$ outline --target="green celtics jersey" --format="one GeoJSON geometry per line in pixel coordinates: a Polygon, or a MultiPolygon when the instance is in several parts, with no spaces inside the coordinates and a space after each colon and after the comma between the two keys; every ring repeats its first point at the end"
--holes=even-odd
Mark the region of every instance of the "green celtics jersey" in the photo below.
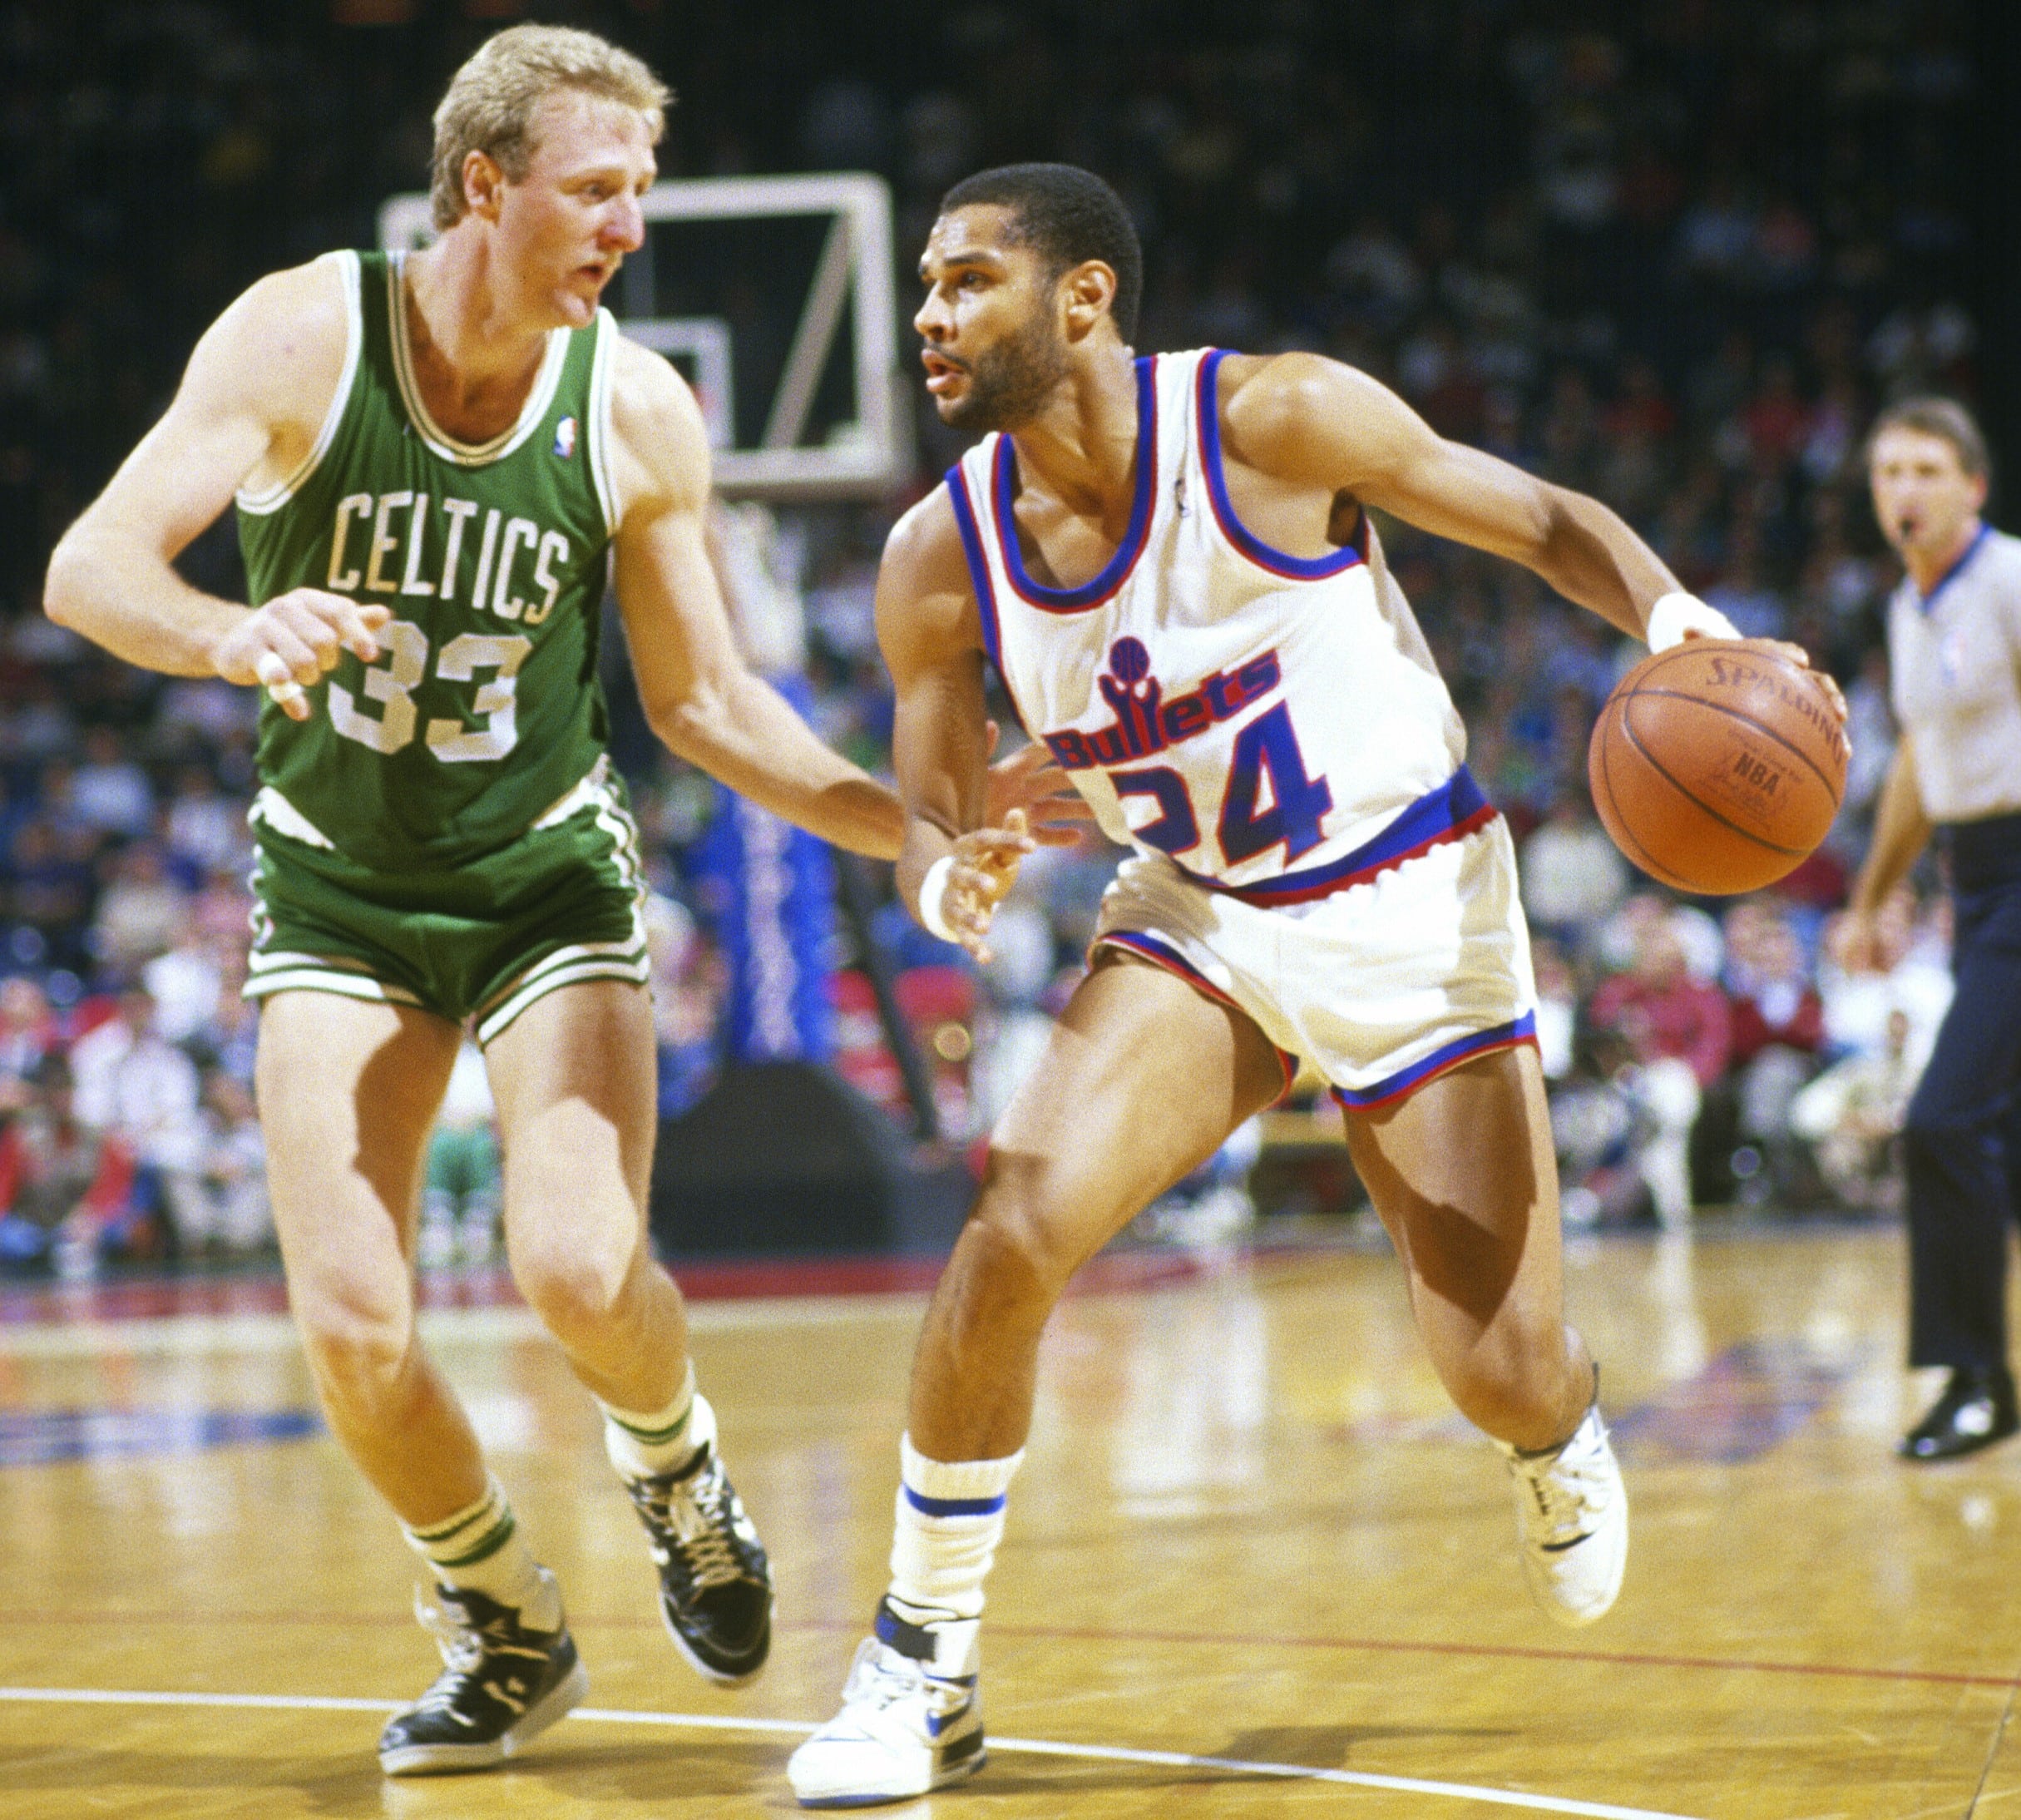
{"type": "Polygon", "coordinates": [[[261,712],[256,819],[381,872],[448,868],[517,838],[595,767],[604,750],[606,718],[596,675],[598,629],[615,520],[605,444],[615,324],[605,311],[585,330],[555,330],[519,420],[482,447],[461,443],[433,423],[413,372],[399,255],[332,254],[345,285],[350,329],[343,377],[313,452],[282,485],[237,497],[239,528],[253,605],[304,585],[386,606],[393,615],[370,666],[348,653],[311,695],[312,717],[296,723],[269,701],[261,712]]]}

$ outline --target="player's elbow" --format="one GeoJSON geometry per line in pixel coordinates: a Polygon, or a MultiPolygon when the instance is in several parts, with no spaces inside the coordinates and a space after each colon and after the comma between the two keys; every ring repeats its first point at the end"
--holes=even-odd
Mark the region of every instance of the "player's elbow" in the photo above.
{"type": "Polygon", "coordinates": [[[74,631],[83,631],[91,596],[89,556],[75,527],[61,538],[52,554],[45,578],[42,600],[44,614],[56,624],[74,631]]]}
{"type": "Polygon", "coordinates": [[[697,681],[675,696],[653,700],[645,705],[646,717],[656,736],[678,757],[704,769],[714,770],[713,760],[729,744],[735,727],[729,693],[713,681],[697,681]]]}

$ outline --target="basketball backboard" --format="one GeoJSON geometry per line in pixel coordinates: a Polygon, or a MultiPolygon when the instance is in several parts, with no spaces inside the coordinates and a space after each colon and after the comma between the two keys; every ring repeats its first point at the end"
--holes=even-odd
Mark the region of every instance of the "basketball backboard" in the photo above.
{"type": "MultiPolygon", "coordinates": [[[[889,190],[874,174],[835,173],[670,181],[655,185],[644,198],[646,243],[627,260],[605,298],[629,336],[671,359],[694,389],[710,432],[717,485],[727,495],[782,499],[882,496],[902,478],[910,459],[909,420],[899,394],[889,190]]],[[[387,249],[419,249],[433,238],[427,196],[412,193],[389,197],[379,210],[379,242],[387,249]]]]}

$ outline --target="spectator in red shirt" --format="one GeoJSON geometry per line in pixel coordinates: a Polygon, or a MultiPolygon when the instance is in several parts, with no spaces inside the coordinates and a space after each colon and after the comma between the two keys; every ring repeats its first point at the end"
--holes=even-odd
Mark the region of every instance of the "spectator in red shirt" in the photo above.
{"type": "Polygon", "coordinates": [[[1723,1076],[1732,1056],[1732,1017],[1727,997],[1715,984],[1693,977],[1687,964],[1684,947],[1668,918],[1643,930],[1631,970],[1604,982],[1596,992],[1588,1012],[1592,1026],[1620,1033],[1643,1064],[1668,1057],[1686,1062],[1702,1091],[1723,1076]]]}
{"type": "Polygon", "coordinates": [[[1676,1230],[1688,1223],[1692,1207],[1689,1161],[1690,1143],[1706,1090],[1721,1080],[1731,1051],[1731,1013],[1720,988],[1692,975],[1673,917],[1663,917],[1643,926],[1630,971],[1606,982],[1595,994],[1587,1014],[1592,1029],[1619,1035],[1635,1059],[1624,1083],[1643,1108],[1652,1130],[1636,1160],[1663,1227],[1676,1230]]]}

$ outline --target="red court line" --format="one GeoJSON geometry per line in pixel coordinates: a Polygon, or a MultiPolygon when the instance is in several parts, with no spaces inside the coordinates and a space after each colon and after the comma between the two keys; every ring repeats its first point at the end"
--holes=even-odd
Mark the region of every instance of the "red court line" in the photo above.
{"type": "MultiPolygon", "coordinates": [[[[105,1283],[30,1287],[0,1290],[0,1327],[70,1320],[121,1320],[284,1313],[288,1306],[284,1281],[277,1273],[223,1279],[162,1278],[105,1283]]],[[[673,1260],[669,1265],[688,1300],[698,1302],[862,1295],[928,1291],[938,1279],[946,1259],[934,1256],[850,1255],[718,1260],[673,1260]]],[[[1106,1293],[1149,1288],[1198,1277],[1207,1267],[1183,1253],[1125,1251],[1099,1257],[1083,1269],[1071,1286],[1072,1293],[1106,1293]]],[[[419,1280],[419,1304],[425,1308],[482,1308],[520,1305],[521,1299],[504,1267],[427,1275],[419,1280]]]]}
{"type": "MultiPolygon", "coordinates": [[[[1529,1660],[1585,1665],[1747,1673],[1869,1680],[1890,1683],[2021,1689],[2021,1673],[2007,1675],[1881,1667],[1421,1640],[1041,1626],[992,1622],[990,1634],[1001,1638],[1129,1644],[1148,1643],[1251,1650],[1272,1649],[1529,1660]]],[[[414,1621],[406,1614],[184,1611],[67,1611],[0,1610],[0,1625],[109,1625],[230,1628],[235,1626],[408,1629],[414,1621]]],[[[570,1622],[580,1632],[606,1629],[660,1630],[657,1616],[572,1613],[570,1622]]],[[[866,1629],[859,1620],[803,1619],[774,1623],[778,1631],[851,1635],[866,1629]]]]}

